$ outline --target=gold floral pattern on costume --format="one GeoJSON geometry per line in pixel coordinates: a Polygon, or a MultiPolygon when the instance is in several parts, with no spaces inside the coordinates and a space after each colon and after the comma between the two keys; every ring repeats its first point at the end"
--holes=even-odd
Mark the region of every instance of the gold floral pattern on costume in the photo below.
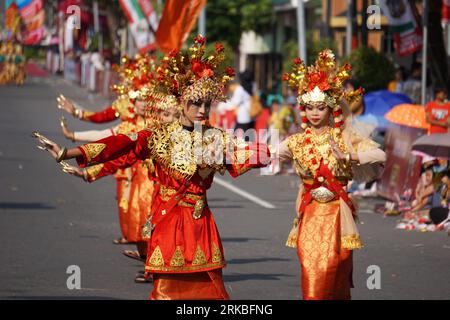
{"type": "Polygon", "coordinates": [[[219,263],[223,260],[221,252],[217,245],[214,242],[213,247],[213,251],[212,262],[215,263],[219,263]]]}
{"type": "Polygon", "coordinates": [[[106,147],[106,145],[102,143],[90,143],[83,145],[80,147],[84,150],[87,160],[87,162],[89,162],[94,158],[100,154],[106,147]]]}
{"type": "Polygon", "coordinates": [[[180,267],[185,265],[185,260],[181,249],[178,245],[172,257],[170,262],[170,266],[175,267],[180,267]]]}
{"type": "Polygon", "coordinates": [[[159,246],[157,246],[154,250],[149,260],[150,265],[157,267],[161,267],[164,266],[164,261],[163,257],[162,252],[159,246]]]}
{"type": "Polygon", "coordinates": [[[195,253],[194,258],[192,262],[192,265],[195,266],[205,265],[207,262],[206,257],[204,253],[200,247],[201,246],[197,246],[196,252],[195,253]]]}

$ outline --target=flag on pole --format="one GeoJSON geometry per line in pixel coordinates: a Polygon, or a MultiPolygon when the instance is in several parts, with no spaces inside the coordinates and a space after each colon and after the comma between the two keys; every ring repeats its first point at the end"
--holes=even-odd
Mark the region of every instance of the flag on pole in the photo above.
{"type": "Polygon", "coordinates": [[[188,36],[197,19],[198,15],[205,4],[207,0],[167,0],[163,12],[156,34],[156,40],[160,50],[167,53],[173,50],[179,50],[188,36]]]}
{"type": "Polygon", "coordinates": [[[140,7],[142,10],[144,15],[147,19],[153,32],[157,32],[156,31],[158,27],[159,20],[156,12],[154,9],[152,4],[150,0],[138,0],[140,7]]]}
{"type": "Polygon", "coordinates": [[[419,25],[416,21],[414,17],[410,2],[407,0],[389,1],[391,0],[380,0],[380,6],[389,23],[391,31],[394,37],[394,43],[398,56],[405,56],[421,50],[423,43],[422,31],[419,25]]]}
{"type": "Polygon", "coordinates": [[[119,2],[121,7],[125,14],[129,22],[130,29],[134,39],[137,47],[141,52],[145,52],[152,46],[154,41],[154,37],[149,28],[149,23],[144,13],[139,4],[140,1],[136,0],[120,0],[119,2]]]}

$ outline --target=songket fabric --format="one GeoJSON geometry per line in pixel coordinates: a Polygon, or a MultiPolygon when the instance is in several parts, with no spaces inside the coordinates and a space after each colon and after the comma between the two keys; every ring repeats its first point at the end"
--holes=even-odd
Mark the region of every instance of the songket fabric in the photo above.
{"type": "MultiPolygon", "coordinates": [[[[109,161],[115,161],[117,166],[124,167],[137,158],[141,160],[152,159],[158,181],[155,188],[150,215],[151,235],[148,245],[147,259],[145,269],[147,274],[153,274],[155,282],[152,298],[179,298],[182,291],[193,292],[207,279],[203,298],[208,299],[227,298],[222,279],[216,273],[226,265],[220,236],[207,201],[207,191],[212,184],[215,173],[228,171],[234,178],[250,170],[264,165],[259,158],[260,153],[267,159],[270,155],[268,147],[263,144],[244,145],[229,152],[224,152],[231,161],[217,164],[199,165],[191,152],[186,156],[182,151],[192,147],[190,140],[198,132],[191,132],[183,128],[179,122],[129,135],[118,135],[78,147],[83,155],[76,159],[81,167],[94,163],[105,163],[106,167],[109,161]],[[168,203],[175,203],[174,208],[166,209],[168,203]],[[173,161],[173,154],[181,157],[179,161],[173,161]],[[175,130],[179,134],[177,139],[173,139],[175,130]],[[178,148],[174,154],[174,148],[178,148]]],[[[225,133],[218,129],[214,129],[225,139],[225,133]]]]}
{"type": "Polygon", "coordinates": [[[374,142],[368,139],[364,139],[355,133],[344,132],[345,140],[340,139],[333,130],[328,129],[317,135],[309,128],[304,132],[293,135],[284,141],[280,146],[279,153],[281,160],[294,160],[294,167],[302,182],[298,196],[297,215],[286,245],[297,248],[301,269],[301,286],[304,300],[351,299],[350,290],[353,286],[352,277],[352,250],[362,248],[362,243],[355,223],[356,215],[355,205],[347,193],[346,187],[358,170],[364,169],[363,173],[359,172],[358,175],[367,177],[369,172],[376,172],[375,168],[369,168],[385,161],[385,155],[374,142]],[[358,154],[359,162],[358,168],[335,157],[331,149],[330,140],[335,140],[342,152],[353,152],[358,154]]]}

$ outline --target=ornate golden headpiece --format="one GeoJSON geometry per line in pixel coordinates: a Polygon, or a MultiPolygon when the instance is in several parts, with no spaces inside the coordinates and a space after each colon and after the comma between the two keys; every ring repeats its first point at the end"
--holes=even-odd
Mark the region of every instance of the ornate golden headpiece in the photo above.
{"type": "Polygon", "coordinates": [[[162,86],[168,93],[180,98],[182,101],[217,100],[225,100],[224,91],[224,84],[231,80],[235,76],[234,68],[222,66],[225,57],[224,48],[220,43],[216,43],[215,48],[215,54],[205,57],[205,48],[206,38],[198,34],[194,39],[194,44],[186,51],[181,52],[173,51],[163,58],[161,66],[157,68],[157,74],[158,86],[162,86]]]}
{"type": "Polygon", "coordinates": [[[346,91],[344,85],[345,80],[351,79],[351,67],[348,63],[340,67],[337,66],[335,56],[329,48],[320,52],[314,64],[306,68],[301,58],[295,58],[292,72],[283,75],[283,80],[288,82],[288,84],[292,89],[297,91],[301,112],[302,120],[302,128],[305,129],[308,122],[305,111],[305,105],[311,104],[324,103],[329,107],[333,109],[334,122],[335,128],[339,130],[342,126],[344,122],[340,102],[344,99],[350,102],[362,95],[363,91],[362,88],[352,91],[346,91]]]}
{"type": "Polygon", "coordinates": [[[144,100],[148,98],[150,91],[149,83],[154,79],[154,73],[156,69],[156,64],[155,57],[148,55],[141,55],[137,54],[134,59],[130,59],[127,55],[122,57],[120,66],[114,65],[113,69],[119,74],[120,84],[113,85],[113,90],[120,95],[127,95],[132,99],[136,99],[138,98],[144,100]]]}

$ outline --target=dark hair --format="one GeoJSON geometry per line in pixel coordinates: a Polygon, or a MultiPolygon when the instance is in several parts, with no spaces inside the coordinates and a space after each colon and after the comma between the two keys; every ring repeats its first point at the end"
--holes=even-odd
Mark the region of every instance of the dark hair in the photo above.
{"type": "Polygon", "coordinates": [[[273,99],[271,103],[272,105],[276,103],[276,104],[280,104],[280,101],[277,99],[273,99]]]}
{"type": "Polygon", "coordinates": [[[240,74],[239,77],[240,83],[247,93],[251,95],[253,94],[252,89],[252,83],[253,77],[251,72],[247,70],[246,70],[240,74]]]}
{"type": "Polygon", "coordinates": [[[434,89],[434,94],[436,95],[441,92],[445,93],[446,95],[447,93],[447,92],[445,88],[441,86],[436,86],[434,89]]]}

